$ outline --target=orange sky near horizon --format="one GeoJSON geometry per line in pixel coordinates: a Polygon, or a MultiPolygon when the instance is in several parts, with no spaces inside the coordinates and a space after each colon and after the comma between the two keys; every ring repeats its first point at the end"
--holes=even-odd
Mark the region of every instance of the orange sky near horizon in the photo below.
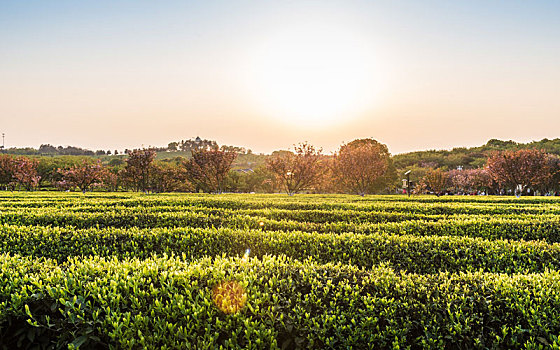
{"type": "Polygon", "coordinates": [[[372,137],[388,145],[391,153],[480,145],[492,138],[529,141],[560,136],[560,28],[555,17],[560,5],[544,1],[528,3],[513,1],[505,7],[480,1],[458,4],[432,0],[425,4],[355,1],[265,3],[254,1],[197,3],[172,1],[155,4],[148,2],[95,2],[48,4],[37,2],[0,5],[0,132],[6,133],[6,146],[70,145],[92,149],[118,149],[166,145],[170,142],[198,136],[267,153],[306,140],[329,152],[354,139],[372,137]]]}

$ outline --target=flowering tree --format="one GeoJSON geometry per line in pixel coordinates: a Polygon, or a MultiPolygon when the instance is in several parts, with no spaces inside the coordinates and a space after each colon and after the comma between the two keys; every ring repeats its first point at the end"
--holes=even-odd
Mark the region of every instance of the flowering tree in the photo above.
{"type": "Polygon", "coordinates": [[[470,181],[469,170],[449,170],[448,175],[450,184],[456,192],[462,192],[464,193],[471,192],[472,189],[470,181]]]}
{"type": "Polygon", "coordinates": [[[202,149],[193,151],[192,158],[188,161],[183,163],[185,167],[188,180],[198,189],[201,189],[206,192],[222,193],[225,187],[227,176],[236,157],[237,153],[231,151],[214,148],[212,149],[202,149]]]}
{"type": "Polygon", "coordinates": [[[38,162],[36,160],[25,157],[18,157],[13,160],[12,184],[17,184],[23,187],[27,190],[31,190],[37,187],[40,179],[40,177],[37,173],[37,166],[38,162]]]}
{"type": "Polygon", "coordinates": [[[109,191],[114,192],[118,190],[120,182],[119,171],[119,169],[115,167],[111,168],[109,168],[104,172],[102,180],[103,187],[109,191]]]}
{"type": "Polygon", "coordinates": [[[150,167],[155,158],[156,154],[155,150],[151,149],[137,149],[128,152],[128,159],[126,159],[126,165],[124,173],[124,176],[128,182],[134,187],[136,191],[147,191],[149,185],[150,167]]]}
{"type": "Polygon", "coordinates": [[[68,169],[59,169],[58,171],[62,177],[62,183],[58,186],[69,188],[78,187],[84,194],[92,185],[99,185],[102,181],[106,171],[99,160],[95,163],[89,163],[84,160],[81,164],[73,166],[68,169]]]}
{"type": "Polygon", "coordinates": [[[292,195],[307,189],[311,189],[320,180],[320,169],[321,149],[317,149],[309,143],[305,142],[294,146],[294,152],[282,152],[266,160],[267,167],[279,180],[283,185],[288,194],[292,195]]]}
{"type": "Polygon", "coordinates": [[[466,193],[485,190],[486,191],[490,190],[493,186],[493,181],[488,172],[486,168],[475,168],[477,169],[453,170],[448,172],[449,180],[455,191],[466,193]]]}
{"type": "Polygon", "coordinates": [[[541,189],[544,194],[544,192],[553,191],[558,192],[560,189],[560,157],[550,154],[548,156],[548,168],[551,173],[547,180],[548,181],[543,182],[541,189]]]}
{"type": "Polygon", "coordinates": [[[8,186],[13,183],[14,179],[13,180],[14,166],[14,160],[11,156],[5,155],[0,155],[0,184],[7,187],[8,186]]]}
{"type": "Polygon", "coordinates": [[[346,191],[356,193],[362,196],[366,194],[374,192],[383,178],[386,174],[390,164],[390,155],[386,146],[372,139],[359,139],[341,146],[339,150],[334,156],[333,169],[334,180],[346,191]]]}
{"type": "Polygon", "coordinates": [[[444,192],[448,185],[449,178],[447,172],[443,171],[444,170],[437,168],[439,169],[430,169],[425,175],[418,186],[417,193],[421,191],[423,192],[430,190],[434,192],[438,196],[444,192]]]}
{"type": "Polygon", "coordinates": [[[523,150],[497,152],[490,156],[487,161],[487,167],[489,175],[503,188],[512,190],[519,186],[522,193],[529,188],[537,188],[548,182],[553,174],[552,170],[550,166],[549,155],[543,151],[531,149],[521,149],[523,150]]]}

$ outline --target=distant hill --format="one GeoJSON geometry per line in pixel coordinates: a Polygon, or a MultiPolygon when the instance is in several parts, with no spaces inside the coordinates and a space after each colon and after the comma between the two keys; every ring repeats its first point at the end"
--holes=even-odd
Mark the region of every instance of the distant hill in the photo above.
{"type": "MultiPolygon", "coordinates": [[[[233,164],[233,169],[255,169],[265,163],[266,155],[262,154],[255,154],[249,149],[243,147],[224,145],[219,145],[216,141],[204,139],[197,137],[196,138],[178,141],[169,143],[167,147],[149,147],[157,151],[156,159],[162,161],[176,162],[179,163],[183,159],[190,159],[193,149],[204,149],[218,147],[232,152],[236,152],[238,156],[233,164]]],[[[93,157],[99,159],[105,164],[115,166],[124,164],[124,159],[127,158],[127,150],[119,152],[116,150],[98,150],[94,151],[74,146],[54,146],[50,144],[43,144],[38,148],[33,148],[29,147],[0,149],[0,153],[10,154],[16,156],[47,157],[56,158],[60,160],[65,159],[70,162],[73,159],[79,159],[83,157],[93,157]]]]}
{"type": "Polygon", "coordinates": [[[484,165],[488,156],[493,152],[506,150],[529,149],[541,149],[549,153],[560,155],[560,138],[551,139],[545,139],[528,143],[519,143],[511,140],[505,141],[494,139],[489,140],[485,145],[470,148],[458,147],[451,150],[436,150],[418,151],[394,155],[393,160],[394,164],[397,169],[402,169],[410,167],[441,167],[451,169],[461,166],[465,168],[476,168],[484,165]]]}
{"type": "MultiPolygon", "coordinates": [[[[241,169],[254,169],[265,163],[266,155],[261,154],[247,153],[239,153],[235,161],[234,161],[232,169],[234,170],[241,169]]],[[[191,151],[161,151],[157,153],[156,159],[164,161],[175,161],[179,162],[181,158],[187,159],[191,157],[191,151]]]]}

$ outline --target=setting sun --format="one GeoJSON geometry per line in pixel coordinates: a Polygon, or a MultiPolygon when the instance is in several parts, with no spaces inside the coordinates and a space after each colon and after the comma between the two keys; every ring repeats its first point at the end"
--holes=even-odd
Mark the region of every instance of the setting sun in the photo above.
{"type": "Polygon", "coordinates": [[[275,33],[266,35],[266,39],[259,43],[251,55],[248,80],[252,95],[264,115],[280,120],[288,124],[296,122],[304,126],[329,126],[355,117],[375,102],[381,81],[380,68],[372,45],[358,34],[344,27],[313,23],[307,23],[300,25],[293,25],[275,33]]]}

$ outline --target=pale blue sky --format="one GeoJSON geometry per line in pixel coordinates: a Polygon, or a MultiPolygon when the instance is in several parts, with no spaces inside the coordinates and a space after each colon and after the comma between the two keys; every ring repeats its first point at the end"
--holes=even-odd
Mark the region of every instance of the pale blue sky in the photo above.
{"type": "Polygon", "coordinates": [[[196,1],[0,1],[0,132],[5,132],[7,145],[68,144],[92,148],[129,148],[144,145],[160,145],[197,135],[266,152],[306,140],[333,151],[341,142],[371,136],[387,144],[392,152],[481,144],[492,137],[523,141],[560,136],[560,1],[196,1]],[[322,56],[313,55],[315,41],[322,56]],[[309,62],[323,61],[318,67],[310,67],[309,62]]]}

